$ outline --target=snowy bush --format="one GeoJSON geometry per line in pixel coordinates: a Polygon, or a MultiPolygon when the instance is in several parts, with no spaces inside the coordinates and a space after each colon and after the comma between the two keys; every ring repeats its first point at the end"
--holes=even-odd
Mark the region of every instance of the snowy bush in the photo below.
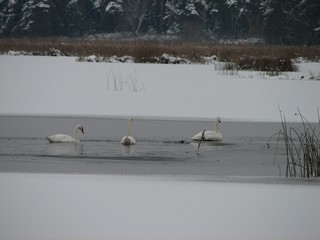
{"type": "Polygon", "coordinates": [[[49,55],[52,56],[64,56],[64,54],[59,50],[54,48],[50,48],[49,51],[49,55]]]}
{"type": "Polygon", "coordinates": [[[16,56],[22,55],[23,56],[24,56],[29,54],[25,51],[17,51],[9,50],[7,54],[9,55],[16,56]]]}
{"type": "Polygon", "coordinates": [[[164,53],[163,55],[157,58],[156,58],[158,63],[173,64],[184,64],[189,63],[191,62],[187,59],[186,59],[179,57],[164,53]]]}
{"type": "Polygon", "coordinates": [[[135,61],[133,57],[129,56],[119,56],[121,57],[116,56],[112,56],[108,58],[105,58],[104,62],[105,60],[105,62],[116,63],[134,63],[135,61]]]}

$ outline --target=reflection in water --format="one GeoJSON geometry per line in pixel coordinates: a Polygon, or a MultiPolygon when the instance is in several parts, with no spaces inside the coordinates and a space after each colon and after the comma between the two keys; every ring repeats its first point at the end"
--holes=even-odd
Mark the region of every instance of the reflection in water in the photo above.
{"type": "Polygon", "coordinates": [[[202,142],[200,145],[199,149],[198,151],[199,142],[192,142],[190,143],[199,154],[201,154],[201,151],[210,151],[221,150],[223,147],[224,146],[220,143],[219,143],[212,141],[208,141],[206,142],[202,142]]]}
{"type": "MultiPolygon", "coordinates": [[[[79,144],[49,144],[43,139],[4,139],[0,140],[0,171],[37,172],[70,173],[115,174],[151,174],[209,176],[279,176],[279,166],[273,164],[274,160],[274,151],[266,148],[258,142],[249,144],[241,139],[236,139],[228,142],[226,137],[223,143],[205,142],[200,146],[200,155],[196,155],[197,149],[197,143],[189,143],[183,144],[176,142],[152,141],[142,141],[138,145],[130,146],[123,146],[117,141],[84,141],[79,144]]],[[[278,159],[281,167],[285,167],[285,160],[278,159]]]]}
{"type": "Polygon", "coordinates": [[[123,156],[131,156],[132,154],[132,150],[133,146],[132,145],[124,146],[126,145],[121,145],[121,148],[123,156]]]}
{"type": "Polygon", "coordinates": [[[78,144],[72,143],[56,143],[52,144],[47,144],[47,149],[48,155],[70,156],[72,156],[83,155],[84,151],[84,146],[82,143],[78,144]]]}

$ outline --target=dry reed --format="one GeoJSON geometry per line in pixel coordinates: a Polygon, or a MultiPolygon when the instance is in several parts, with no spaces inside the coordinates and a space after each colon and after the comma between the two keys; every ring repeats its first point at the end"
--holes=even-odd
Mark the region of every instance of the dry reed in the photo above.
{"type": "MultiPolygon", "coordinates": [[[[303,128],[301,130],[288,126],[285,116],[280,111],[281,121],[281,125],[282,127],[279,132],[273,135],[270,139],[271,140],[274,136],[278,136],[277,140],[277,144],[276,153],[281,139],[283,139],[285,147],[286,161],[286,169],[285,176],[288,177],[313,178],[317,178],[320,177],[320,139],[319,128],[318,130],[308,122],[306,118],[302,115],[299,109],[296,115],[300,116],[303,128]]],[[[319,118],[319,127],[320,125],[320,116],[319,118]]],[[[319,109],[318,114],[319,116],[319,109]]]]}
{"type": "Polygon", "coordinates": [[[219,61],[226,62],[232,62],[236,64],[236,68],[245,70],[248,69],[266,71],[292,71],[296,70],[292,67],[291,60],[300,57],[310,60],[320,61],[320,47],[294,46],[253,45],[247,44],[225,44],[210,42],[187,42],[175,39],[165,40],[160,38],[158,39],[147,40],[126,38],[122,39],[94,39],[96,40],[84,39],[56,38],[39,38],[35,39],[25,38],[0,38],[0,53],[6,53],[10,50],[17,51],[24,51],[31,55],[50,55],[50,49],[59,49],[63,55],[83,57],[91,55],[94,55],[106,58],[113,56],[130,56],[134,58],[136,62],[156,62],[155,58],[159,58],[164,53],[183,58],[188,59],[192,62],[203,63],[203,56],[211,56],[215,55],[219,61]]]}

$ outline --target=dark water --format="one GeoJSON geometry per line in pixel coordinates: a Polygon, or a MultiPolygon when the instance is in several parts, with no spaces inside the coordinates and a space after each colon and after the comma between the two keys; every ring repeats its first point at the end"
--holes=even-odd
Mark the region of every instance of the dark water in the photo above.
{"type": "MultiPolygon", "coordinates": [[[[283,147],[280,143],[275,160],[276,137],[270,143],[270,148],[266,147],[270,136],[280,130],[280,123],[256,123],[222,122],[220,128],[224,138],[222,142],[203,142],[200,147],[200,151],[197,155],[198,143],[193,143],[190,138],[199,131],[213,128],[213,122],[197,121],[151,120],[136,119],[133,124],[132,135],[137,139],[137,145],[125,147],[120,144],[120,139],[127,133],[127,120],[123,119],[83,118],[14,117],[13,117],[0,117],[0,172],[64,173],[69,174],[75,173],[88,174],[121,174],[182,176],[222,180],[243,179],[255,181],[284,181],[283,177],[285,172],[286,160],[283,147]],[[85,134],[81,136],[81,144],[49,144],[45,137],[57,133],[64,133],[72,135],[74,126],[81,122],[85,128],[85,134]]],[[[294,127],[300,127],[298,123],[294,127]]]]}

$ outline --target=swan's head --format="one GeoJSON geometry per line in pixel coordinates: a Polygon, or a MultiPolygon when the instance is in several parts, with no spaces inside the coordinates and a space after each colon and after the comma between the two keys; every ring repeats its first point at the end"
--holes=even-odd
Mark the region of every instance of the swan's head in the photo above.
{"type": "Polygon", "coordinates": [[[79,129],[84,135],[84,127],[83,126],[79,124],[78,126],[77,124],[77,129],[79,129]]]}
{"type": "Polygon", "coordinates": [[[217,117],[216,122],[221,123],[221,121],[220,117],[217,117]]]}
{"type": "Polygon", "coordinates": [[[131,117],[129,117],[128,120],[129,122],[133,122],[135,120],[131,117]]]}

